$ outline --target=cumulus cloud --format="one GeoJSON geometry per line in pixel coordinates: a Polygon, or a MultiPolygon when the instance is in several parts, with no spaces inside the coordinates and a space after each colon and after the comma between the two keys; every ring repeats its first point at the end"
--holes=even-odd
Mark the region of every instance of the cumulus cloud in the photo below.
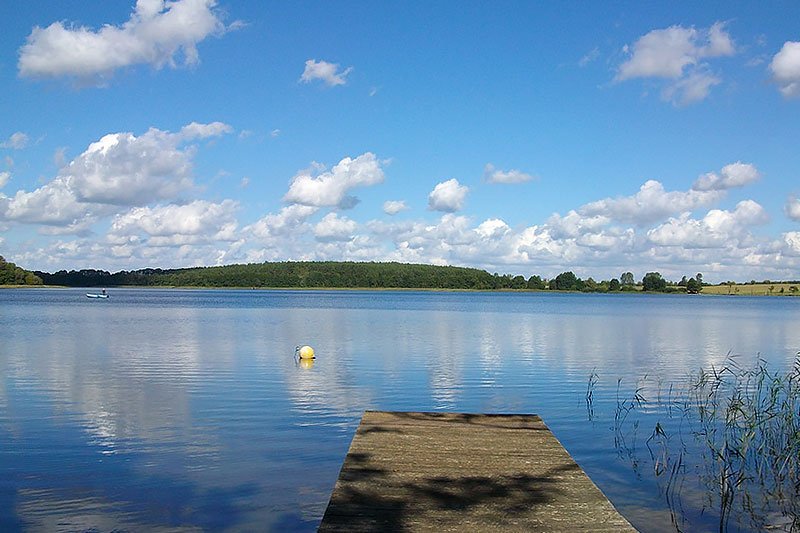
{"type": "Polygon", "coordinates": [[[707,30],[698,30],[692,27],[672,26],[665,29],[653,30],[638,39],[630,48],[626,46],[624,51],[630,54],[629,59],[620,65],[615,80],[622,81],[633,78],[644,77],[680,78],[687,67],[697,64],[702,58],[729,56],[735,53],[734,43],[724,28],[724,24],[718,22],[707,30]]]}
{"type": "Polygon", "coordinates": [[[751,200],[746,200],[738,203],[733,211],[715,209],[710,211],[701,219],[692,219],[686,213],[679,218],[671,218],[665,223],[648,231],[647,236],[650,241],[660,246],[679,246],[686,249],[703,248],[720,248],[733,241],[747,235],[750,227],[766,223],[768,219],[766,212],[761,205],[751,200]]]}
{"type": "Polygon", "coordinates": [[[644,225],[662,220],[670,215],[690,211],[702,206],[708,205],[722,198],[723,192],[715,190],[702,191],[693,189],[688,191],[666,191],[660,182],[653,180],[647,180],[635,195],[626,197],[608,198],[586,204],[577,210],[582,216],[602,216],[616,221],[644,225]]]}
{"type": "Polygon", "coordinates": [[[113,213],[113,209],[108,206],[100,204],[88,204],[79,201],[71,188],[68,180],[63,177],[59,177],[31,192],[19,191],[7,200],[5,212],[0,214],[5,220],[34,224],[41,224],[53,226],[57,228],[49,233],[81,233],[86,231],[99,217],[113,213]]]}
{"type": "Polygon", "coordinates": [[[215,241],[232,241],[236,239],[235,231],[238,226],[234,216],[238,204],[232,200],[225,200],[219,204],[200,200],[183,205],[167,205],[152,207],[138,207],[117,216],[113,219],[108,237],[115,242],[125,242],[130,237],[144,235],[149,246],[178,246],[215,241]]]}
{"type": "MultiPolygon", "coordinates": [[[[785,212],[788,217],[793,220],[800,222],[800,199],[793,197],[789,197],[786,204],[785,208],[785,212]]],[[[2,183],[1,179],[0,183],[2,183]]]]}
{"type": "Polygon", "coordinates": [[[779,86],[780,91],[785,98],[800,97],[800,42],[787,41],[773,58],[769,67],[772,73],[773,79],[779,86]]]}
{"type": "Polygon", "coordinates": [[[83,232],[100,217],[119,212],[123,207],[140,206],[157,201],[174,199],[178,194],[192,187],[192,161],[196,147],[186,145],[186,141],[229,132],[229,127],[220,123],[205,125],[193,123],[175,134],[152,128],[138,137],[130,133],[117,133],[105,135],[98,141],[91,144],[85,151],[62,168],[52,181],[31,192],[19,191],[9,200],[4,217],[8,220],[57,226],[62,229],[52,231],[83,232]]]}
{"type": "Polygon", "coordinates": [[[206,124],[193,122],[182,128],[177,138],[184,141],[199,139],[203,139],[211,137],[216,137],[230,133],[234,130],[230,125],[220,122],[214,122],[206,124]]]}
{"type": "Polygon", "coordinates": [[[503,220],[494,218],[492,219],[488,219],[481,223],[475,230],[482,238],[499,238],[509,233],[511,229],[503,220]]]}
{"type": "Polygon", "coordinates": [[[348,241],[353,239],[358,226],[356,222],[346,217],[340,216],[332,211],[322,218],[314,227],[314,237],[319,241],[327,242],[334,241],[348,241]]]}
{"type": "Polygon", "coordinates": [[[152,128],[139,137],[129,133],[118,133],[106,135],[97,142],[93,143],[79,156],[60,171],[79,201],[123,205],[142,205],[154,201],[170,199],[193,185],[191,178],[192,167],[191,161],[195,151],[192,146],[184,146],[187,141],[221,135],[233,130],[228,125],[217,122],[209,124],[191,123],[175,134],[152,128]]]}
{"type": "Polygon", "coordinates": [[[300,233],[308,218],[318,211],[317,207],[301,205],[291,205],[285,207],[277,214],[269,214],[260,219],[255,223],[244,228],[244,232],[253,236],[261,241],[266,241],[273,240],[278,237],[300,233]]]}
{"type": "Polygon", "coordinates": [[[0,143],[0,147],[4,148],[8,148],[16,150],[24,149],[28,144],[29,140],[29,136],[22,132],[15,132],[4,142],[0,143]]]}
{"type": "Polygon", "coordinates": [[[760,173],[754,165],[747,163],[738,162],[729,164],[722,168],[719,174],[711,172],[700,176],[694,183],[692,188],[699,191],[724,190],[743,186],[752,183],[760,178],[760,173]]]}
{"type": "Polygon", "coordinates": [[[401,201],[388,201],[384,202],[383,207],[383,211],[387,214],[392,216],[397,214],[402,211],[409,209],[409,208],[404,201],[400,200],[401,201]]]}
{"type": "Polygon", "coordinates": [[[490,163],[485,166],[484,173],[484,180],[490,183],[495,183],[512,184],[528,182],[534,179],[534,176],[515,169],[512,169],[508,171],[497,169],[490,163]]]}
{"type": "Polygon", "coordinates": [[[353,188],[373,185],[383,182],[384,174],[380,162],[373,153],[367,152],[353,159],[347,156],[330,170],[314,175],[314,169],[302,171],[292,178],[288,191],[282,199],[286,202],[318,207],[337,207],[341,209],[351,208],[358,202],[358,198],[346,194],[353,188]]]}
{"type": "Polygon", "coordinates": [[[678,107],[686,106],[705,99],[709,94],[712,87],[721,83],[722,80],[718,77],[705,71],[695,71],[669,85],[662,90],[662,99],[671,102],[678,107]]]}
{"type": "Polygon", "coordinates": [[[342,71],[339,70],[339,64],[331,63],[324,61],[317,61],[311,58],[305,62],[305,68],[300,78],[300,82],[309,83],[315,80],[319,80],[331,87],[339,85],[344,85],[347,77],[353,69],[351,66],[342,71]]]}
{"type": "Polygon", "coordinates": [[[438,211],[449,212],[454,212],[459,210],[463,207],[469,188],[460,184],[457,179],[454,178],[437,184],[433,190],[429,195],[429,209],[438,211]]]}
{"type": "Polygon", "coordinates": [[[785,253],[792,256],[800,257],[800,232],[794,231],[796,232],[787,232],[782,235],[783,239],[784,249],[785,253]]]}
{"type": "Polygon", "coordinates": [[[718,22],[706,30],[692,27],[672,26],[668,28],[653,30],[642,36],[630,47],[626,45],[623,50],[629,57],[619,66],[614,80],[619,82],[637,78],[659,78],[673,80],[662,92],[662,97],[678,105],[685,105],[702,100],[708,95],[711,87],[721,83],[721,79],[707,71],[707,65],[701,62],[705,59],[732,55],[736,52],[734,43],[723,24],[718,22]]]}
{"type": "Polygon", "coordinates": [[[105,25],[97,31],[86,27],[65,26],[63,22],[55,22],[45,28],[35,26],[19,52],[18,73],[24,77],[73,77],[83,79],[107,76],[117,69],[140,64],[148,64],[158,69],[166,65],[173,67],[179,64],[194,65],[200,60],[196,45],[211,35],[222,35],[227,29],[216,6],[216,0],[138,0],[129,20],[121,25],[105,25]]]}
{"type": "Polygon", "coordinates": [[[2,171],[1,173],[0,171],[0,189],[1,189],[10,181],[11,175],[10,173],[6,171],[2,171]]]}
{"type": "Polygon", "coordinates": [[[591,214],[584,216],[574,210],[570,210],[567,214],[563,216],[557,213],[548,218],[546,222],[551,234],[557,238],[574,238],[585,234],[599,231],[604,227],[611,223],[611,218],[605,215],[591,214]]]}

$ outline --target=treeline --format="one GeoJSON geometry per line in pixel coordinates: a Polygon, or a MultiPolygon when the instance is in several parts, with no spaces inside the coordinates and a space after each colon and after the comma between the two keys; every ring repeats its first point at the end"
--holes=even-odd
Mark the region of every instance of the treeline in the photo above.
{"type": "Polygon", "coordinates": [[[44,272],[35,272],[46,284],[77,287],[120,286],[246,287],[261,288],[402,288],[492,290],[548,290],[594,292],[641,291],[697,293],[702,289],[702,274],[676,283],[665,280],[658,272],[647,273],[638,283],[631,272],[625,272],[617,279],[597,281],[590,277],[584,281],[569,270],[549,280],[536,275],[530,277],[494,274],[474,268],[417,264],[366,262],[276,262],[181,269],[145,269],[112,273],[93,269],[61,271],[52,274],[44,272]]]}
{"type": "Polygon", "coordinates": [[[635,281],[633,273],[629,272],[622,273],[619,279],[613,278],[609,280],[597,281],[590,277],[585,280],[578,278],[571,270],[560,274],[547,283],[547,289],[554,290],[590,292],[601,292],[599,293],[622,291],[622,292],[635,291],[696,294],[702,291],[703,284],[701,272],[687,280],[686,275],[677,283],[666,280],[659,272],[648,272],[639,282],[635,281]]]}
{"type": "Polygon", "coordinates": [[[278,262],[180,269],[146,269],[113,273],[100,270],[60,271],[53,274],[37,272],[47,284],[81,287],[98,286],[161,286],[216,287],[294,288],[417,288],[440,289],[473,289],[484,290],[510,288],[511,277],[492,275],[483,270],[462,267],[396,263],[328,262],[278,262]]]}
{"type": "Polygon", "coordinates": [[[0,255],[0,285],[42,285],[43,281],[40,277],[15,265],[14,263],[8,262],[0,255]]]}

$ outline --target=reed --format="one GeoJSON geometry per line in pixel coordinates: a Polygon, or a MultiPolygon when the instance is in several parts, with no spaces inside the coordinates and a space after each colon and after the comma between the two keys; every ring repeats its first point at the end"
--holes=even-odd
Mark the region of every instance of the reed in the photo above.
{"type": "MultiPolygon", "coordinates": [[[[773,371],[760,356],[753,366],[742,367],[730,353],[721,368],[702,369],[688,376],[684,382],[672,383],[662,395],[663,383],[657,383],[655,398],[647,400],[644,395],[646,376],[638,382],[634,391],[626,394],[622,388],[622,380],[617,381],[613,423],[614,441],[619,453],[628,458],[638,475],[644,462],[648,464],[669,506],[676,529],[681,530],[681,502],[688,474],[697,475],[704,490],[704,509],[717,511],[719,531],[726,531],[733,516],[739,529],[800,531],[800,367],[800,351],[789,371],[773,371]],[[653,423],[653,416],[656,422],[645,443],[648,455],[643,459],[638,453],[637,438],[641,422],[653,423]],[[647,414],[640,412],[646,405],[647,414]]],[[[595,418],[594,402],[599,376],[593,371],[587,386],[586,400],[590,418],[595,418]]]]}

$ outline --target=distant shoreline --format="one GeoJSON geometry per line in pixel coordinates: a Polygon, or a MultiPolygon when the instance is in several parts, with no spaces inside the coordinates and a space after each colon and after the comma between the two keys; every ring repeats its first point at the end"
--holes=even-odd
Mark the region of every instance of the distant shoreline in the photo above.
{"type": "MultiPolygon", "coordinates": [[[[549,294],[599,294],[622,295],[626,294],[676,296],[780,296],[795,297],[800,296],[800,292],[790,292],[787,288],[796,284],[783,283],[776,282],[772,293],[761,284],[752,285],[744,284],[730,286],[726,285],[711,285],[703,287],[703,291],[698,294],[690,294],[683,292],[670,292],[644,291],[639,288],[626,291],[592,292],[544,289],[480,289],[392,287],[266,287],[236,286],[172,286],[136,285],[106,286],[107,290],[122,289],[159,290],[217,290],[280,291],[327,291],[354,292],[358,291],[387,292],[445,292],[468,293],[526,293],[549,294]],[[734,290],[739,287],[739,291],[734,290]],[[783,292],[778,291],[783,288],[783,292]]],[[[77,287],[61,285],[0,285],[0,290],[21,289],[55,289],[90,290],[97,289],[98,286],[77,287]]]]}

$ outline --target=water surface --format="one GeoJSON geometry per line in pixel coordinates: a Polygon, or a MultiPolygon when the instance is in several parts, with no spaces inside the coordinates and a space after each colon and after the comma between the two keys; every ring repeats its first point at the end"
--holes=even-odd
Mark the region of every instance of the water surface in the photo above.
{"type": "MultiPolygon", "coordinates": [[[[0,530],[283,530],[314,531],[319,523],[360,416],[367,409],[510,413],[537,413],[623,514],[643,531],[675,531],[671,509],[657,483],[620,449],[611,426],[616,398],[636,390],[645,374],[644,395],[658,395],[655,384],[684,379],[689,371],[721,365],[732,354],[744,365],[760,356],[775,368],[790,368],[800,347],[800,298],[499,293],[112,289],[109,300],[89,300],[82,289],[0,290],[0,530]],[[311,344],[319,355],[312,365],[301,365],[292,357],[297,344],[311,344]],[[598,377],[591,420],[586,413],[587,378],[594,372],[598,377]]],[[[697,531],[717,529],[715,514],[691,488],[686,491],[679,527],[697,531]]]]}

